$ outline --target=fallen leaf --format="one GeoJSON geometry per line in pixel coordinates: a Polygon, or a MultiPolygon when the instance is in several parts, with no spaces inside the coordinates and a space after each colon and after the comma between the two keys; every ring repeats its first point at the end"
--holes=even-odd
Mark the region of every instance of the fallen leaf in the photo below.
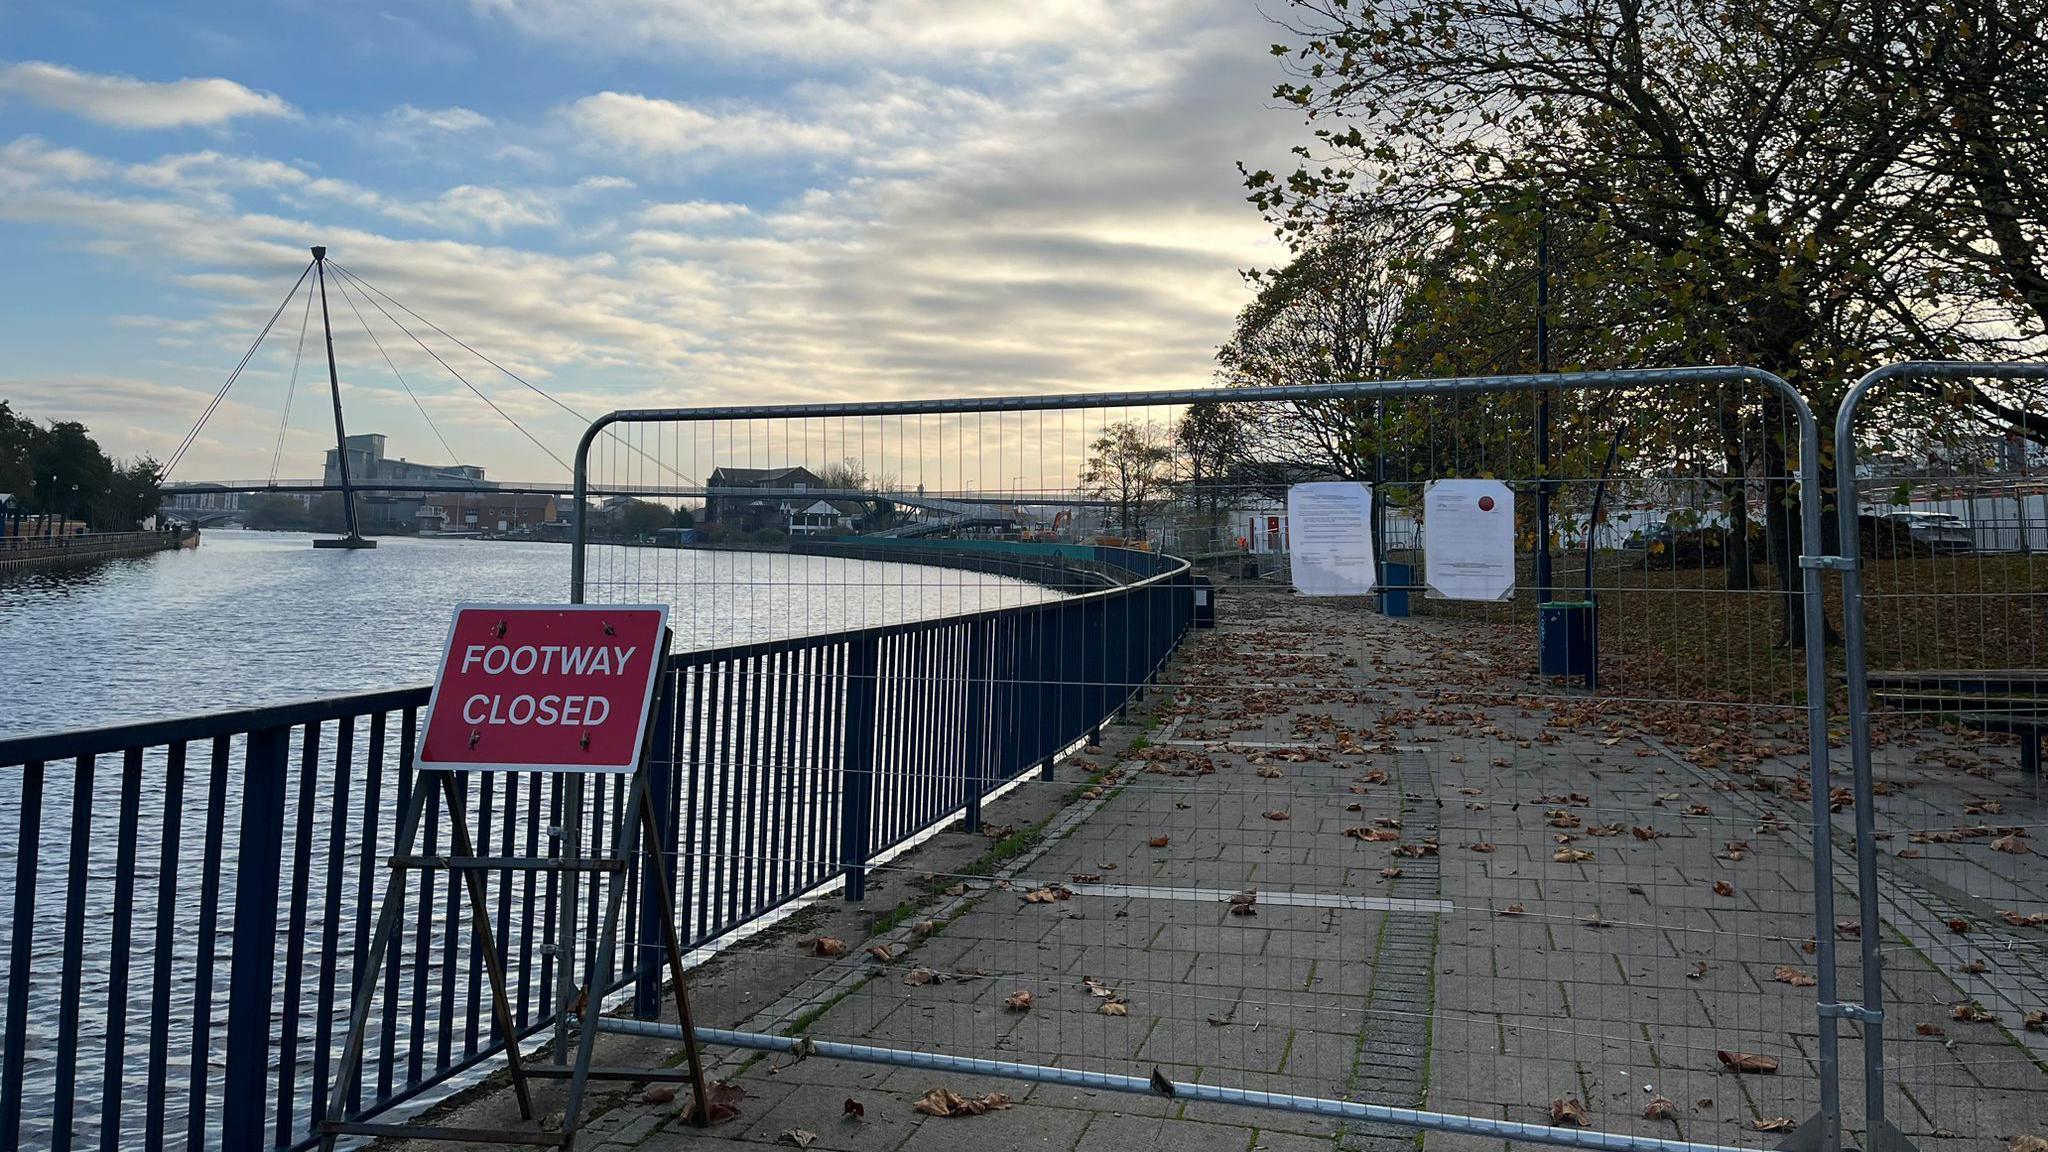
{"type": "Polygon", "coordinates": [[[1257,775],[1263,778],[1272,779],[1282,778],[1284,774],[1283,770],[1276,766],[1264,765],[1257,768],[1257,775]]]}
{"type": "Polygon", "coordinates": [[[784,1129],[779,1135],[778,1141],[791,1144],[801,1149],[808,1149],[817,1139],[816,1133],[800,1128],[784,1129]]]}
{"type": "Polygon", "coordinates": [[[1403,869],[1399,867],[1389,867],[1381,869],[1380,876],[1385,879],[1393,879],[1400,878],[1403,874],[1403,869]]]}
{"type": "Polygon", "coordinates": [[[2034,1010],[2025,1014],[2022,1021],[2024,1030],[2038,1032],[2048,1032],[2048,1010],[2034,1010]]]}
{"type": "Polygon", "coordinates": [[[1816,977],[1799,968],[1788,965],[1780,965],[1775,968],[1774,977],[1776,981],[1799,987],[1811,987],[1817,984],[1816,977]]]}
{"type": "Polygon", "coordinates": [[[1641,826],[1631,827],[1631,832],[1636,839],[1646,841],[1657,839],[1660,835],[1654,828],[1641,826]]]}
{"type": "Polygon", "coordinates": [[[1005,1005],[1007,1009],[1020,1012],[1029,1010],[1033,1003],[1032,993],[1027,990],[1019,990],[1014,992],[1006,998],[1005,1005]]]}
{"type": "Polygon", "coordinates": [[[863,1104],[855,1098],[850,1097],[845,1100],[843,1108],[843,1116],[858,1120],[865,1120],[865,1109],[863,1104]]]}
{"type": "Polygon", "coordinates": [[[1655,1120],[1667,1120],[1676,1118],[1676,1107],[1673,1101],[1660,1095],[1653,1098],[1646,1107],[1643,1114],[1644,1118],[1655,1120]]]}
{"type": "Polygon", "coordinates": [[[1715,1053],[1721,1063],[1732,1071],[1738,1073],[1770,1074],[1778,1071],[1779,1065],[1776,1059],[1768,1056],[1722,1050],[1715,1053]]]}
{"type": "Polygon", "coordinates": [[[1960,935],[1968,934],[1972,928],[1971,924],[1965,919],[1957,918],[1952,918],[1947,921],[1947,925],[1952,933],[1960,935]]]}
{"type": "Polygon", "coordinates": [[[920,936],[928,936],[936,932],[939,926],[934,920],[927,919],[919,922],[914,926],[913,931],[920,936]]]}
{"type": "Polygon", "coordinates": [[[2009,834],[1997,838],[1992,841],[1992,848],[1998,851],[2011,854],[2030,854],[2031,850],[2017,834],[2009,834]]]}
{"type": "Polygon", "coordinates": [[[1158,835],[1151,838],[1148,843],[1151,848],[1165,848],[1170,842],[1170,836],[1166,835],[1158,835]]]}
{"type": "MultiPolygon", "coordinates": [[[[716,1124],[732,1120],[740,1114],[740,1102],[746,1098],[745,1089],[728,1081],[717,1081],[707,1088],[707,1113],[709,1123],[716,1124]]],[[[686,1121],[697,1123],[696,1103],[694,1096],[684,1109],[683,1116],[686,1121]]]]}
{"type": "Polygon", "coordinates": [[[676,1089],[669,1085],[654,1085],[647,1088],[643,1093],[641,1099],[643,1103],[657,1105],[670,1103],[676,1098],[676,1089]]]}
{"type": "Polygon", "coordinates": [[[1594,854],[1590,851],[1567,847],[1557,849],[1553,856],[1554,861],[1562,863],[1576,863],[1593,859],[1594,854]]]}
{"type": "Polygon", "coordinates": [[[1916,1026],[1916,1034],[1929,1037],[1944,1037],[1946,1033],[1944,1028],[1937,1024],[1929,1023],[1921,1023],[1916,1026]]]}
{"type": "Polygon", "coordinates": [[[1975,959],[1958,966],[1958,973],[1974,975],[1987,973],[1990,969],[1988,963],[1981,959],[1975,959]]]}
{"type": "Polygon", "coordinates": [[[1358,827],[1353,827],[1343,830],[1343,836],[1369,841],[1382,842],[1400,841],[1401,837],[1399,832],[1380,828],[1358,827]]]}
{"type": "Polygon", "coordinates": [[[1128,1008],[1124,1002],[1117,1000],[1106,1001],[1100,1006],[1099,1011],[1103,1015],[1123,1017],[1128,1015],[1128,1008]]]}
{"type": "Polygon", "coordinates": [[[1557,1098],[1550,1103],[1550,1122],[1552,1126],[1568,1125],[1578,1127],[1588,1127],[1590,1122],[1583,1106],[1577,1098],[1557,1098]]]}
{"type": "Polygon", "coordinates": [[[1097,884],[1102,882],[1103,878],[1102,873],[1073,873],[1070,878],[1072,883],[1081,884],[1097,884]]]}
{"type": "Polygon", "coordinates": [[[1996,1017],[1974,1001],[1965,1001],[1951,1007],[1951,1018],[1957,1022],[1975,1023],[1994,1022],[1996,1017]]]}
{"type": "Polygon", "coordinates": [[[934,969],[926,967],[919,967],[911,970],[905,974],[903,982],[907,985],[915,987],[944,982],[945,976],[934,969]]]}
{"type": "Polygon", "coordinates": [[[1291,819],[1291,814],[1286,810],[1268,810],[1263,813],[1264,817],[1271,821],[1286,821],[1291,819]]]}
{"type": "Polygon", "coordinates": [[[1525,914],[1525,909],[1523,905],[1519,903],[1513,903],[1495,913],[1500,916],[1519,916],[1525,914]]]}
{"type": "Polygon", "coordinates": [[[914,1103],[915,1110],[937,1117],[951,1117],[980,1115],[991,1111],[1008,1109],[1013,1105],[1007,1096],[998,1092],[989,1092],[977,1097],[965,1098],[945,1087],[934,1087],[914,1103]]]}
{"type": "Polygon", "coordinates": [[[1757,1132],[1773,1132],[1788,1131],[1797,1127],[1796,1122],[1790,1118],[1783,1116],[1757,1119],[1752,1126],[1757,1132]]]}
{"type": "Polygon", "coordinates": [[[846,946],[843,940],[828,936],[819,936],[800,940],[799,945],[809,950],[815,955],[826,957],[836,957],[844,953],[846,946]]]}
{"type": "Polygon", "coordinates": [[[1479,842],[1469,846],[1471,850],[1477,853],[1491,853],[1495,851],[1495,845],[1489,842],[1479,842]]]}
{"type": "Polygon", "coordinates": [[[2027,1134],[2020,1134],[2012,1137],[2008,1144],[2006,1152],[2048,1152],[2048,1138],[2027,1134]]]}
{"type": "Polygon", "coordinates": [[[893,959],[893,952],[887,944],[877,944],[868,948],[867,952],[877,960],[886,963],[893,959]]]}
{"type": "Polygon", "coordinates": [[[1097,979],[1092,977],[1085,977],[1082,983],[1085,990],[1094,996],[1102,998],[1115,998],[1114,991],[1097,979]]]}
{"type": "Polygon", "coordinates": [[[1735,894],[1732,884],[1724,880],[1717,880],[1712,887],[1716,895],[1727,897],[1733,897],[1735,894]]]}
{"type": "Polygon", "coordinates": [[[1687,978],[1692,979],[1699,979],[1704,977],[1710,969],[1707,962],[1702,961],[1696,963],[1694,967],[1690,972],[1686,973],[1687,978]]]}

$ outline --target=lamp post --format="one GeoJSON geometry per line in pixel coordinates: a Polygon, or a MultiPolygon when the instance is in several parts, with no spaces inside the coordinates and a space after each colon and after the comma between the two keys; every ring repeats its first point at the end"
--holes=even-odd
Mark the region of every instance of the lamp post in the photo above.
{"type": "MultiPolygon", "coordinates": [[[[1535,562],[1538,605],[1552,600],[1552,560],[1550,542],[1550,392],[1542,388],[1538,393],[1536,440],[1538,471],[1536,514],[1539,541],[1535,562]]],[[[1537,262],[1538,266],[1536,332],[1538,373],[1550,373],[1549,322],[1549,234],[1546,191],[1539,194],[1537,262]]]]}

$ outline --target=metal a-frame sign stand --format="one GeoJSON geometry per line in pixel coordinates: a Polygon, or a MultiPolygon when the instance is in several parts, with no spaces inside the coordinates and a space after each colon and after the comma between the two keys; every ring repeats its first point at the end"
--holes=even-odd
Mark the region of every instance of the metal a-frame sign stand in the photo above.
{"type": "MultiPolygon", "coordinates": [[[[346,1043],[326,1117],[319,1129],[321,1152],[331,1152],[339,1136],[364,1136],[573,1148],[589,1080],[688,1081],[694,1096],[694,1122],[708,1125],[710,1108],[687,989],[684,960],[659,827],[647,781],[647,761],[652,754],[653,686],[670,645],[665,607],[460,605],[423,730],[415,784],[388,861],[391,871],[368,952],[356,980],[346,1043]],[[458,772],[486,768],[590,772],[575,761],[476,765],[427,763],[425,754],[436,731],[435,709],[448,685],[465,612],[499,616],[491,633],[503,640],[516,614],[606,613],[658,613],[659,647],[650,653],[650,683],[639,702],[628,771],[630,789],[611,836],[612,854],[593,857],[495,857],[475,855],[458,772]],[[464,877],[479,956],[489,975],[495,1026],[504,1043],[509,1076],[524,1120],[535,1121],[530,1082],[534,1079],[569,1079],[569,1094],[559,1130],[466,1128],[347,1119],[345,1106],[360,1074],[369,1018],[386,951],[398,930],[406,872],[432,869],[459,873],[464,877]],[[594,962],[575,1001],[557,1005],[558,1021],[574,1017],[577,1045],[572,1066],[531,1067],[521,1055],[502,960],[491,926],[482,874],[489,870],[608,874],[609,880],[603,925],[594,962]],[[616,935],[629,874],[644,839],[650,862],[645,881],[657,892],[659,920],[687,1060],[685,1069],[592,1067],[604,988],[591,986],[613,970],[616,935]],[[454,855],[426,856],[412,854],[436,776],[451,828],[454,855]]],[[[473,696],[459,707],[462,722],[475,716],[473,696]]],[[[471,727],[467,749],[479,749],[482,728],[471,727]]],[[[584,731],[578,751],[590,751],[593,734],[584,731]]],[[[614,635],[612,624],[590,615],[607,636],[614,635]]],[[[573,947],[558,959],[565,967],[573,963],[573,947]]],[[[499,737],[499,744],[526,740],[521,736],[499,737]]]]}

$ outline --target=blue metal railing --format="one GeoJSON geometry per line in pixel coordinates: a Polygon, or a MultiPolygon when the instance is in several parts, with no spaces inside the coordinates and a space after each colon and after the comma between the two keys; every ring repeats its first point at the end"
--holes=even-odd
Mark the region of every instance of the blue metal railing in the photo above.
{"type": "MultiPolygon", "coordinates": [[[[326,1107],[396,817],[419,782],[412,760],[425,687],[0,742],[0,828],[14,831],[11,867],[0,861],[0,906],[8,905],[0,1044],[0,1147],[305,1147],[326,1107]]],[[[1149,554],[1102,548],[1094,559],[1129,579],[1123,586],[1027,606],[672,656],[660,698],[651,768],[685,946],[698,947],[836,882],[857,900],[871,865],[915,836],[960,816],[978,828],[982,797],[1086,738],[1156,674],[1192,621],[1192,583],[1185,564],[1149,554]]],[[[405,878],[403,932],[386,963],[350,1113],[372,1115],[427,1093],[502,1051],[462,897],[448,875],[416,869],[405,878]]],[[[605,852],[624,789],[618,780],[522,772],[463,776],[464,802],[480,854],[556,856],[568,789],[582,788],[582,851],[605,852]]],[[[486,899],[506,962],[515,1029],[524,1037],[552,1025],[558,915],[581,915],[585,972],[596,952],[596,899],[561,908],[555,872],[491,875],[486,899]]],[[[633,872],[617,956],[607,989],[636,985],[638,1008],[651,1009],[659,991],[651,893],[633,872]]],[[[420,851],[449,851],[446,815],[430,805],[420,851]]]]}

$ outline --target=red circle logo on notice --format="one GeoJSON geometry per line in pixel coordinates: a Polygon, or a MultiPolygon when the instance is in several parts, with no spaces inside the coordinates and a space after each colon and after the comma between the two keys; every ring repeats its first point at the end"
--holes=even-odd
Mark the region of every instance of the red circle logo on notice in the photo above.
{"type": "Polygon", "coordinates": [[[1483,511],[1492,511],[1495,507],[1495,502],[1492,496],[1481,496],[1478,501],[1478,507],[1483,511]]]}

